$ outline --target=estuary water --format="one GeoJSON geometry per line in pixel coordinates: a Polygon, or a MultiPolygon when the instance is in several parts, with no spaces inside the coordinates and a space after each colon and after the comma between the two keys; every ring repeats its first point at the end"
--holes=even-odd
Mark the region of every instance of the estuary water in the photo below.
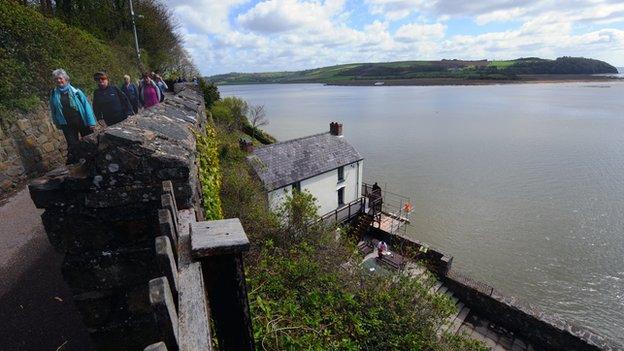
{"type": "Polygon", "coordinates": [[[475,278],[491,284],[505,292],[624,343],[624,157],[624,82],[467,86],[351,87],[314,84],[222,86],[221,96],[239,96],[253,104],[264,104],[270,123],[265,129],[282,140],[328,131],[330,120],[344,123],[344,134],[365,157],[364,180],[370,182],[377,181],[388,190],[410,197],[415,209],[411,217],[410,235],[454,256],[453,265],[475,278]]]}

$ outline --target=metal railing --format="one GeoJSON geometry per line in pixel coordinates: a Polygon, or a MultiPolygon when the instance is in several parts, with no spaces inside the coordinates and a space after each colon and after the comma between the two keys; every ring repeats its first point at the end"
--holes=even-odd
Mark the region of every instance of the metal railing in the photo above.
{"type": "Polygon", "coordinates": [[[393,219],[390,223],[390,228],[386,229],[392,234],[397,233],[401,228],[404,233],[406,230],[406,223],[409,223],[409,216],[412,211],[410,198],[405,196],[390,192],[380,187],[376,187],[366,183],[362,183],[362,196],[368,200],[367,206],[377,225],[381,228],[381,220],[382,214],[393,219]]]}
{"type": "Polygon", "coordinates": [[[354,218],[365,210],[365,197],[361,197],[345,205],[325,214],[320,217],[319,221],[322,221],[328,224],[344,223],[354,218]]]}

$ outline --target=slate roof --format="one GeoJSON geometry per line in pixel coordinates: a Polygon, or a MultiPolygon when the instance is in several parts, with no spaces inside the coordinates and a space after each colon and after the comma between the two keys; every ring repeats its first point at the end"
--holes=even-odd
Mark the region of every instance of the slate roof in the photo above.
{"type": "Polygon", "coordinates": [[[335,136],[328,133],[323,133],[259,147],[247,158],[252,167],[263,183],[266,190],[271,191],[326,172],[363,159],[358,151],[342,137],[335,136]]]}

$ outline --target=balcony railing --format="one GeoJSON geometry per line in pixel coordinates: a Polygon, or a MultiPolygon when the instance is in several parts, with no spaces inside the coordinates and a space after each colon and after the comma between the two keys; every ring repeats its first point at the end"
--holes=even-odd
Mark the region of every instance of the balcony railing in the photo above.
{"type": "Polygon", "coordinates": [[[319,220],[329,225],[334,224],[344,223],[349,221],[365,211],[365,201],[364,197],[361,197],[332,211],[321,216],[319,220]]]}

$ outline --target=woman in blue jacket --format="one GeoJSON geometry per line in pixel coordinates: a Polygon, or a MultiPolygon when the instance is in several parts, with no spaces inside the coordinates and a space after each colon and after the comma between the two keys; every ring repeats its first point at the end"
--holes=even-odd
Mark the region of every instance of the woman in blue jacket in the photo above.
{"type": "Polygon", "coordinates": [[[63,69],[58,69],[53,71],[54,80],[57,86],[51,93],[50,100],[51,117],[55,125],[63,131],[68,147],[67,164],[76,163],[75,149],[79,141],[85,136],[92,133],[95,128],[96,120],[90,103],[82,91],[72,86],[69,82],[69,77],[63,69]]]}
{"type": "Polygon", "coordinates": [[[137,86],[134,83],[133,84],[129,75],[124,75],[124,82],[121,87],[122,92],[127,96],[132,106],[134,114],[138,114],[139,104],[139,95],[137,86]]]}

